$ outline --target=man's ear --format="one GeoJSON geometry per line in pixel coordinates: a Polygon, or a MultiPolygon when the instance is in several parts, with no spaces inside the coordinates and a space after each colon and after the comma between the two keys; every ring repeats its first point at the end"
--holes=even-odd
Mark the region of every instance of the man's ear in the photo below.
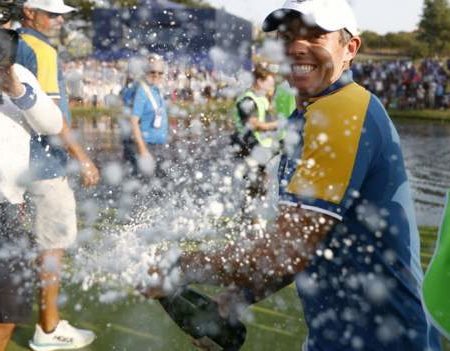
{"type": "Polygon", "coordinates": [[[359,36],[355,36],[350,39],[350,40],[346,45],[346,60],[351,61],[354,59],[358,51],[361,46],[362,42],[361,38],[359,36]]]}
{"type": "Polygon", "coordinates": [[[36,11],[27,7],[23,7],[23,11],[22,9],[24,19],[29,20],[33,20],[35,16],[36,11]]]}
{"type": "Polygon", "coordinates": [[[264,82],[265,81],[260,78],[259,78],[255,80],[255,84],[258,88],[262,86],[264,82]]]}

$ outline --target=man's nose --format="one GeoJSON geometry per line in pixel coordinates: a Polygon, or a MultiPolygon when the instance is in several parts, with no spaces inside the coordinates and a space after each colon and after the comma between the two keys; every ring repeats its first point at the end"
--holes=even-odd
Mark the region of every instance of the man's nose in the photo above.
{"type": "Polygon", "coordinates": [[[286,47],[286,54],[290,56],[299,56],[303,55],[307,53],[309,48],[309,43],[305,40],[301,39],[297,39],[288,43],[286,47]]]}
{"type": "Polygon", "coordinates": [[[59,15],[56,19],[58,23],[62,25],[64,23],[64,19],[63,15],[59,15]]]}

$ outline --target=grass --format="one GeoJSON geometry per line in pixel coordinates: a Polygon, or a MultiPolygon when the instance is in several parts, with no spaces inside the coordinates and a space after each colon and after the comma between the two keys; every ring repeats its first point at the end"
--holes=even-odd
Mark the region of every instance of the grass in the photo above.
{"type": "MultiPolygon", "coordinates": [[[[150,350],[154,351],[177,350],[196,350],[191,344],[189,339],[167,316],[157,302],[133,298],[113,304],[101,304],[92,300],[89,295],[81,294],[72,287],[67,292],[69,296],[69,302],[63,309],[63,318],[67,318],[79,326],[93,330],[97,334],[97,338],[93,345],[82,350],[87,351],[97,351],[124,350],[137,351],[150,350]],[[84,306],[79,312],[77,306],[84,306]]],[[[306,333],[306,328],[300,319],[301,314],[298,300],[294,287],[288,287],[276,295],[251,309],[249,320],[246,324],[248,331],[248,339],[242,351],[258,350],[265,351],[298,349],[303,337],[306,333]]],[[[26,350],[27,340],[32,336],[33,330],[32,325],[25,325],[18,329],[7,351],[21,351],[26,350]]]]}
{"type": "MultiPolygon", "coordinates": [[[[173,350],[192,351],[196,350],[191,344],[189,339],[167,316],[158,302],[144,300],[137,297],[131,297],[127,300],[109,304],[102,304],[97,301],[97,294],[90,294],[82,293],[78,287],[65,286],[62,293],[68,297],[67,302],[62,309],[62,317],[67,319],[81,327],[92,329],[97,334],[97,338],[93,345],[82,350],[87,351],[109,351],[113,350],[122,351],[162,351],[173,350]]],[[[302,315],[300,303],[293,286],[289,286],[266,300],[252,307],[245,322],[248,330],[247,340],[241,351],[269,351],[298,350],[307,332],[302,315]]],[[[421,231],[422,253],[421,257],[424,269],[429,262],[434,249],[434,243],[436,239],[437,228],[429,227],[422,227],[421,231]]],[[[17,331],[7,351],[22,351],[27,350],[27,341],[32,335],[34,327],[30,324],[21,326],[17,331]]],[[[450,344],[446,343],[443,350],[450,351],[450,344]]],[[[34,321],[36,317],[36,311],[34,311],[34,321]]]]}
{"type": "Polygon", "coordinates": [[[427,120],[450,121],[450,110],[445,110],[390,110],[389,113],[392,118],[401,119],[408,119],[427,120]]]}

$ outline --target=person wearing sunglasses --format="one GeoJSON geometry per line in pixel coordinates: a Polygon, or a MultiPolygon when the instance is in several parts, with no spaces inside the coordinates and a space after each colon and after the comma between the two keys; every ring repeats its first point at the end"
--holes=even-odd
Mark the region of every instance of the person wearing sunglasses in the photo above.
{"type": "Polygon", "coordinates": [[[150,175],[154,171],[157,176],[164,176],[165,172],[160,167],[167,149],[169,124],[166,104],[160,90],[165,72],[165,63],[162,57],[152,53],[148,58],[143,77],[138,83],[132,106],[130,119],[133,147],[124,154],[125,160],[131,165],[131,174],[140,178],[150,175]]]}
{"type": "Polygon", "coordinates": [[[50,38],[58,36],[64,22],[63,15],[75,11],[75,8],[65,5],[63,0],[26,0],[22,13],[22,28],[18,29],[22,40],[18,50],[17,61],[29,69],[37,78],[44,91],[58,104],[64,115],[64,126],[57,138],[34,137],[31,141],[31,158],[30,167],[34,179],[28,189],[31,201],[36,209],[34,217],[33,230],[39,250],[38,264],[39,292],[39,318],[30,347],[34,350],[52,350],[57,348],[74,349],[86,346],[93,342],[95,336],[93,332],[73,327],[66,321],[60,319],[58,303],[61,268],[61,261],[65,250],[75,243],[77,231],[76,204],[74,194],[68,183],[66,167],[69,155],[79,163],[83,186],[94,186],[99,180],[99,172],[83,148],[70,133],[70,114],[64,79],[58,57],[58,51],[51,45],[50,38]]]}

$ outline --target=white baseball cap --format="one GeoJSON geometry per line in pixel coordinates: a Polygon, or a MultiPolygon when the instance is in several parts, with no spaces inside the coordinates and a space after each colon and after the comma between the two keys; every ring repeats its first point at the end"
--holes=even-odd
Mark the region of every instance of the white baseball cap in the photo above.
{"type": "Polygon", "coordinates": [[[31,8],[42,10],[48,12],[60,14],[65,14],[77,10],[71,6],[65,5],[63,0],[27,0],[24,4],[24,6],[31,8]]]}
{"type": "Polygon", "coordinates": [[[278,29],[279,25],[283,23],[286,15],[292,13],[297,13],[301,15],[304,22],[309,25],[313,26],[317,26],[328,32],[336,31],[341,29],[345,29],[352,35],[358,35],[357,22],[354,13],[347,0],[287,0],[281,8],[274,11],[267,16],[263,24],[263,31],[268,32],[278,29]]]}

